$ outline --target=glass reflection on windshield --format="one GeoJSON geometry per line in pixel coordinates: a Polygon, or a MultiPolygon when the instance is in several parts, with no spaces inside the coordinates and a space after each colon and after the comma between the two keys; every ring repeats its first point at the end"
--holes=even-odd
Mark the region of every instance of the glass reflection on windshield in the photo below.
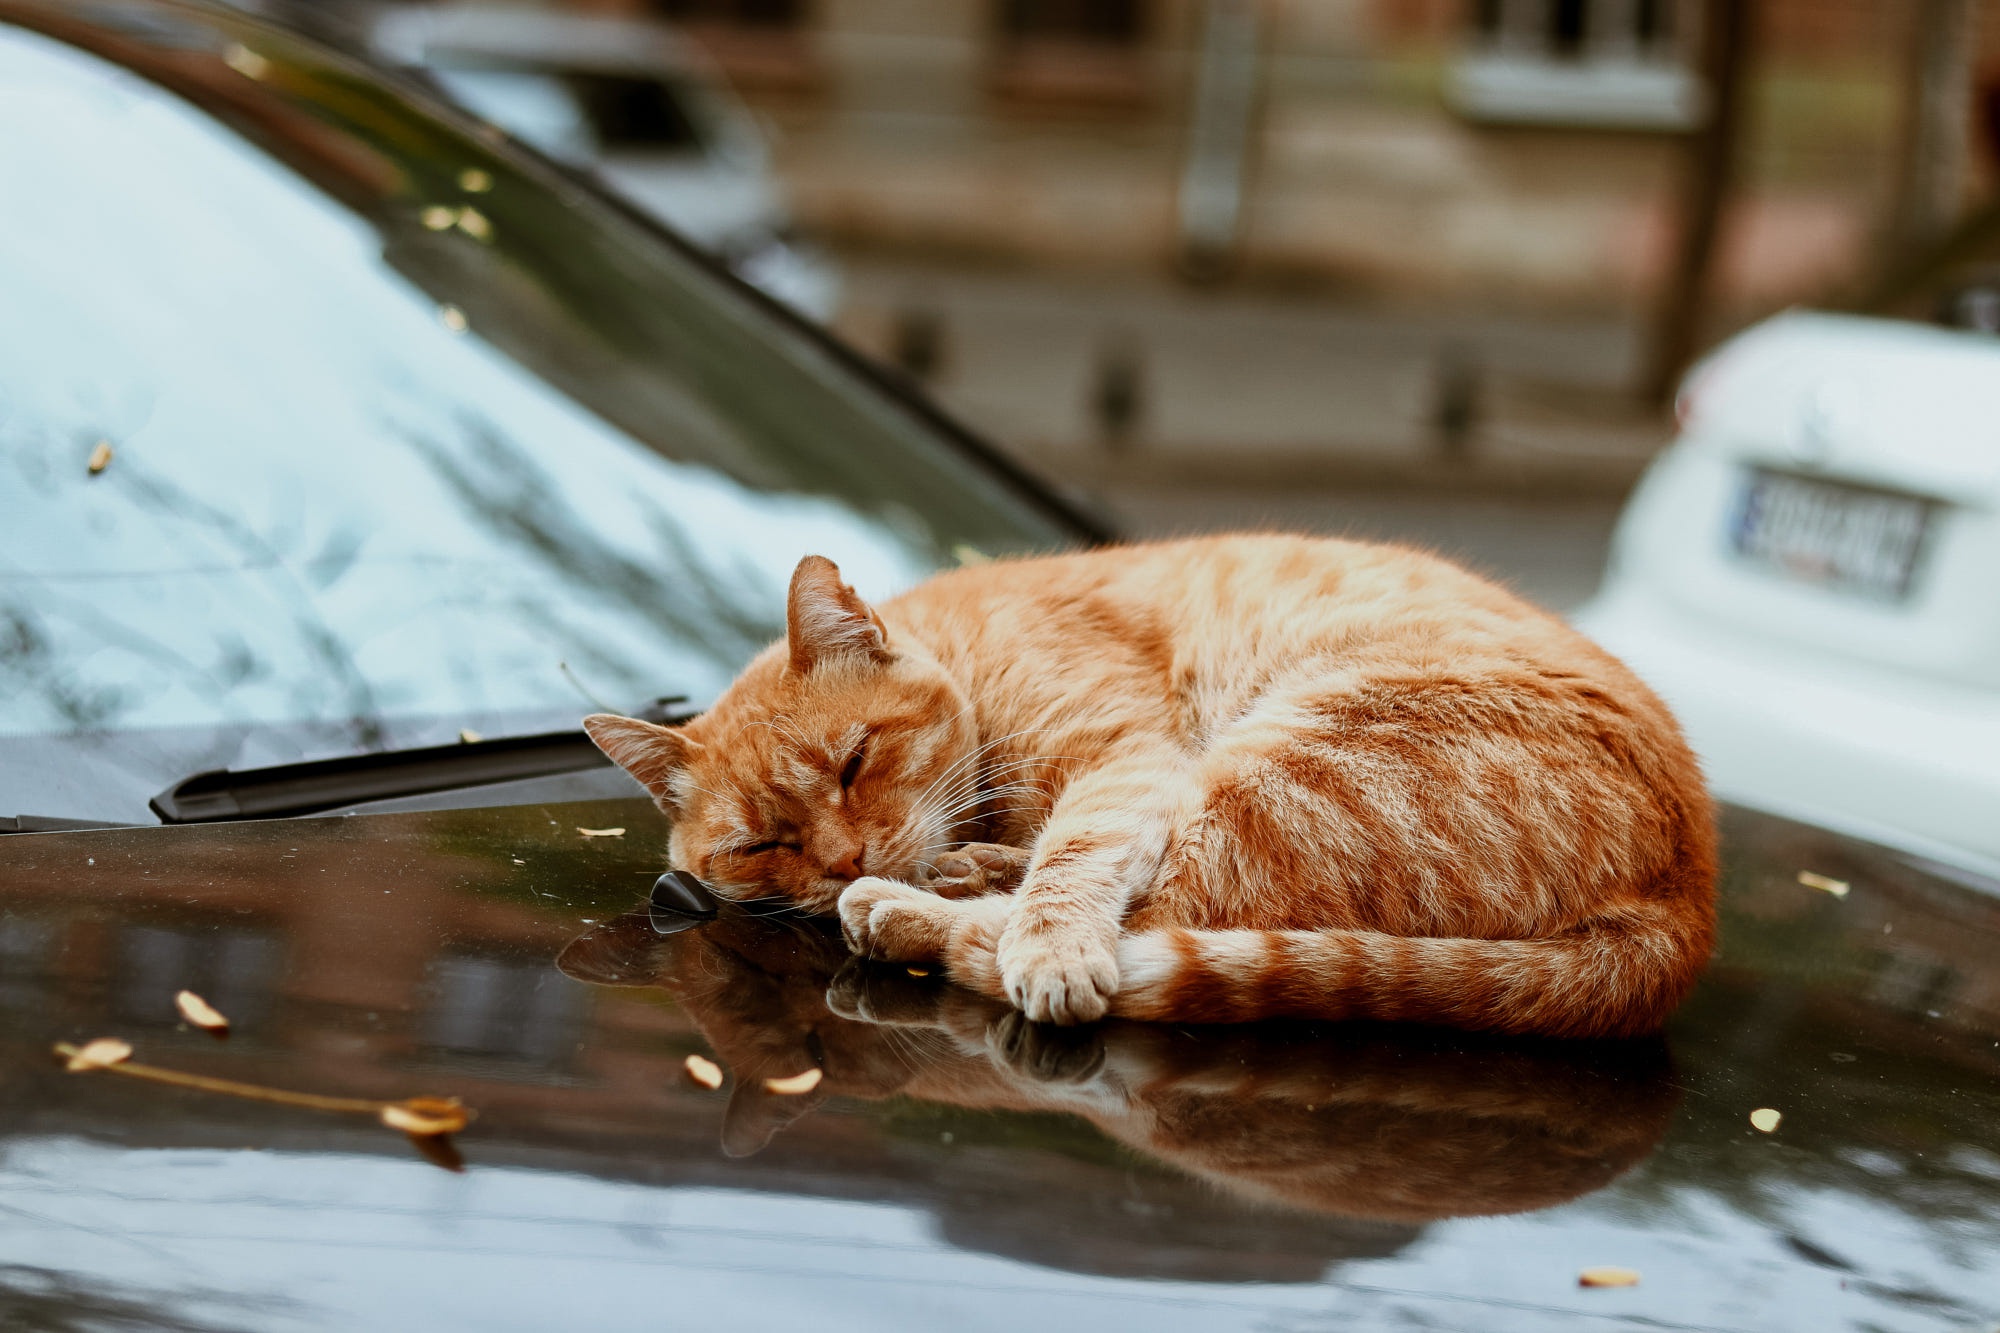
{"type": "MultiPolygon", "coordinates": [[[[0,290],[9,314],[0,324],[0,737],[186,732],[211,767],[248,755],[273,763],[272,736],[305,752],[449,741],[465,726],[489,732],[571,725],[580,712],[677,693],[704,700],[780,629],[784,581],[802,553],[830,554],[863,592],[882,596],[935,568],[960,541],[991,550],[1060,544],[1069,534],[837,372],[825,355],[695,263],[592,204],[467,145],[376,91],[283,50],[190,57],[162,70],[188,93],[256,126],[259,147],[163,89],[40,37],[0,25],[0,290]]],[[[152,791],[190,770],[191,763],[147,775],[152,791]]]]}
{"type": "Polygon", "coordinates": [[[924,569],[923,554],[828,502],[757,494],[711,471],[659,458],[438,319],[435,301],[383,266],[376,233],[193,111],[159,98],[105,98],[99,70],[65,70],[33,62],[47,132],[9,138],[12,209],[0,286],[13,295],[0,346],[9,410],[0,441],[10,521],[0,526],[17,691],[0,715],[8,732],[344,717],[362,727],[385,713],[510,712],[587,707],[561,663],[608,699],[638,699],[668,681],[711,692],[773,631],[793,546],[841,548],[861,579],[892,586],[924,569]],[[111,182],[153,201],[143,213],[86,205],[111,182]],[[79,465],[99,438],[115,451],[101,475],[79,465]],[[172,331],[136,322],[172,317],[172,331]]]}

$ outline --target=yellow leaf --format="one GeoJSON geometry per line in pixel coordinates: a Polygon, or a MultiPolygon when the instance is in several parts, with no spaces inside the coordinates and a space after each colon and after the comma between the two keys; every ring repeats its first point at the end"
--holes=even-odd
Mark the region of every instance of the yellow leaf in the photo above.
{"type": "Polygon", "coordinates": [[[1804,886],[1825,892],[1837,898],[1846,898],[1851,888],[1847,882],[1819,874],[1815,872],[1802,870],[1797,875],[1797,882],[1804,886]]]}
{"type": "Polygon", "coordinates": [[[1782,1113],[1775,1109],[1766,1107],[1753,1110],[1749,1116],[1750,1123],[1758,1130],[1765,1133],[1772,1133],[1778,1128],[1782,1120],[1782,1113]]]}
{"type": "Polygon", "coordinates": [[[224,52],[224,63],[243,76],[255,80],[262,80],[270,74],[271,64],[268,58],[238,43],[231,43],[224,52]]]}
{"type": "Polygon", "coordinates": [[[189,1023],[209,1031],[226,1034],[230,1026],[229,1020],[194,992],[183,989],[176,994],[175,1001],[179,1013],[189,1023]]]}
{"type": "Polygon", "coordinates": [[[67,1070],[77,1072],[104,1068],[126,1061],[133,1053],[132,1047],[124,1041],[113,1038],[99,1038],[89,1042],[69,1056],[67,1070]]]}
{"type": "Polygon", "coordinates": [[[1641,1276],[1636,1270],[1613,1266],[1598,1266],[1584,1269],[1578,1274],[1578,1285],[1582,1287],[1629,1287],[1638,1285],[1641,1276]]]}
{"type": "Polygon", "coordinates": [[[790,1077],[764,1079],[764,1086],[768,1092],[781,1095],[801,1095],[809,1092],[819,1084],[823,1077],[821,1069],[811,1068],[801,1073],[790,1077]]]}
{"type": "Polygon", "coordinates": [[[107,440],[98,440],[93,448],[87,461],[87,468],[90,475],[98,475],[104,471],[113,458],[114,450],[107,440]]]}
{"type": "Polygon", "coordinates": [[[576,831],[585,838],[612,837],[623,837],[627,830],[623,827],[613,827],[598,829],[577,827],[576,831]]]}
{"type": "Polygon", "coordinates": [[[425,1096],[384,1105],[380,1112],[381,1121],[390,1127],[418,1136],[454,1133],[463,1129],[471,1119],[473,1113],[456,1099],[425,1096]]]}
{"type": "Polygon", "coordinates": [[[489,172],[476,168],[466,168],[459,173],[458,181],[460,188],[469,193],[483,193],[492,189],[493,180],[489,172]]]}
{"type": "Polygon", "coordinates": [[[714,1062],[698,1054],[689,1054],[684,1061],[685,1072],[690,1081],[709,1090],[720,1089],[725,1078],[722,1069],[714,1062]]]}

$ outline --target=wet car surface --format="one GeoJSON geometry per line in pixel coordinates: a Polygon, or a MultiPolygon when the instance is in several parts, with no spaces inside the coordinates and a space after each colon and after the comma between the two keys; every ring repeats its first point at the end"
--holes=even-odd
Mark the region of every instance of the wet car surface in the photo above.
{"type": "Polygon", "coordinates": [[[682,1327],[710,1317],[755,1327],[1021,1326],[1576,1328],[1985,1328],[2000,1312],[2000,909],[1992,887],[1800,825],[1729,813],[1722,955],[1661,1040],[1579,1046],[1357,1025],[1041,1030],[931,977],[853,964],[821,922],[732,911],[684,929],[645,906],[664,859],[665,824],[643,800],[29,835],[0,840],[0,994],[7,1006],[0,1312],[44,1311],[63,1328],[134,1314],[149,1327],[682,1327]],[[139,1062],[283,1089],[349,1097],[459,1096],[477,1112],[451,1173],[367,1116],[337,1115],[63,1068],[53,1044],[123,1037],[139,1062]],[[181,1023],[172,997],[186,986],[233,1021],[226,1042],[181,1023]],[[1577,1274],[1599,1264],[1636,1270],[1634,1288],[1580,1289],[1577,1274]],[[729,1081],[713,1092],[686,1076],[688,1054],[716,1059],[729,1081]],[[822,1071],[811,1091],[786,1096],[763,1080],[822,1071]],[[1759,1107],[1782,1113],[1770,1134],[1749,1121],[1759,1107]]]}
{"type": "MultiPolygon", "coordinates": [[[[1039,1029],[909,969],[859,969],[822,923],[732,913],[692,924],[648,909],[668,830],[622,774],[606,768],[422,794],[346,816],[0,836],[0,1327],[166,1329],[904,1327],[1987,1328],[2000,1317],[2000,887],[1773,818],[1731,814],[1722,958],[1661,1040],[1572,1046],[1365,1027],[1039,1029]],[[446,1147],[379,1123],[381,1102],[458,1096],[478,1117],[446,1147]],[[132,1045],[121,1068],[68,1072],[54,1050],[104,1037],[132,1045]],[[181,1021],[178,993],[197,992],[231,1021],[225,1041],[181,1021]],[[1631,1268],[1636,1287],[1579,1289],[1581,1269],[1631,1268]],[[726,1069],[721,1089],[690,1081],[690,1054],[726,1069]],[[764,1084],[812,1071],[819,1083],[789,1094],[764,1084]]],[[[17,188],[0,273],[15,318],[0,322],[0,456],[21,479],[0,492],[0,828],[148,817],[148,797],[200,768],[251,769],[570,727],[587,704],[570,664],[617,701],[714,690],[773,629],[782,574],[804,549],[827,549],[887,587],[976,551],[1040,550],[1091,539],[1091,526],[811,334],[533,160],[410,104],[365,72],[235,13],[175,3],[0,0],[0,97],[17,188]]]]}

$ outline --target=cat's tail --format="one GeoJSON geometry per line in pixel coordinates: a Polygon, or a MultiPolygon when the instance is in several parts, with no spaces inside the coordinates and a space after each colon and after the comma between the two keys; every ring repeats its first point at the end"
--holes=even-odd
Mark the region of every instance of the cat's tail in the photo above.
{"type": "MultiPolygon", "coordinates": [[[[1692,987],[1714,943],[1710,914],[1667,897],[1616,907],[1564,934],[1528,939],[1431,938],[1348,930],[1154,929],[1126,934],[1118,941],[1119,986],[1109,1015],[1140,1021],[1234,1023],[1278,1018],[1415,1022],[1494,1032],[1580,1038],[1629,1036],[1655,1032],[1692,987]]],[[[963,985],[1006,1001],[994,951],[1000,917],[971,929],[952,952],[951,975],[963,985]]]]}
{"type": "Polygon", "coordinates": [[[1137,1020],[1229,1023],[1276,1018],[1408,1021],[1490,1031],[1565,1037],[1629,1036],[1656,1031],[1690,989],[1708,959],[1713,933],[1706,916],[1671,900],[1638,902],[1606,913],[1565,934],[1533,939],[1420,938],[1360,931],[1158,929],[1129,934],[1119,940],[1120,989],[1112,1001],[1111,1015],[1137,1020]]]}

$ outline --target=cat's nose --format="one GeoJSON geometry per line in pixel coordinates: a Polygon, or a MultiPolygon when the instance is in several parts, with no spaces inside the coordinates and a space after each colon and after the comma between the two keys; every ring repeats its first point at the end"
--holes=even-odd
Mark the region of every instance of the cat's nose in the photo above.
{"type": "Polygon", "coordinates": [[[865,848],[857,847],[846,853],[839,859],[827,865],[826,870],[827,876],[850,881],[862,877],[865,848]]]}

